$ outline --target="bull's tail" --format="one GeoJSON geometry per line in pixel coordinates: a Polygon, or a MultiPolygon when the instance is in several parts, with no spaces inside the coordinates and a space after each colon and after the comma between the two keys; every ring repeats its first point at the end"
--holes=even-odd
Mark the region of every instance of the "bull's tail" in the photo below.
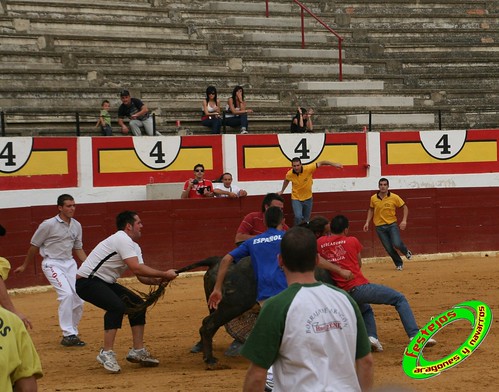
{"type": "Polygon", "coordinates": [[[201,267],[211,267],[221,260],[221,257],[216,256],[212,256],[205,259],[186,266],[176,270],[177,275],[178,274],[189,271],[201,267]]]}

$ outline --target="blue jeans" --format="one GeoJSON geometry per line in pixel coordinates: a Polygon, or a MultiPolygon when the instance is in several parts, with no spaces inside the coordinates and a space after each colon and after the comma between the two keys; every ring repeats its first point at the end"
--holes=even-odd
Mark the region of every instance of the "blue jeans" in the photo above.
{"type": "Polygon", "coordinates": [[[313,198],[311,198],[303,201],[291,199],[292,204],[292,208],[294,213],[294,225],[296,226],[304,222],[309,222],[311,214],[313,202],[313,198]]]}
{"type": "Polygon", "coordinates": [[[242,128],[246,128],[247,131],[248,129],[248,119],[247,114],[242,114],[237,116],[231,117],[226,117],[225,120],[225,124],[233,128],[236,128],[240,126],[242,128]]]}
{"type": "Polygon", "coordinates": [[[203,126],[210,128],[211,128],[211,133],[214,134],[220,134],[221,124],[222,126],[222,121],[219,117],[211,116],[214,118],[208,119],[210,118],[201,121],[203,126]]]}
{"type": "Polygon", "coordinates": [[[373,284],[369,283],[355,287],[349,293],[359,306],[369,336],[377,338],[377,329],[373,310],[370,304],[381,304],[395,306],[405,330],[409,338],[415,336],[419,331],[415,318],[408,302],[403,294],[389,287],[377,284],[373,284]]]}
{"type": "Polygon", "coordinates": [[[401,251],[404,255],[407,254],[408,250],[406,246],[402,241],[399,228],[396,221],[395,223],[377,226],[376,227],[376,231],[379,238],[383,246],[393,261],[396,266],[402,266],[403,262],[397,250],[397,249],[401,251]]]}

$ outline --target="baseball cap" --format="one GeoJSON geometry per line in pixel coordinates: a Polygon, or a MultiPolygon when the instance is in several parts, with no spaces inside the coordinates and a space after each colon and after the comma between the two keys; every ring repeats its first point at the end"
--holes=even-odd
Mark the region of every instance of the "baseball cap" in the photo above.
{"type": "Polygon", "coordinates": [[[125,90],[121,90],[120,93],[120,97],[129,96],[130,96],[130,94],[128,90],[124,89],[125,90]]]}

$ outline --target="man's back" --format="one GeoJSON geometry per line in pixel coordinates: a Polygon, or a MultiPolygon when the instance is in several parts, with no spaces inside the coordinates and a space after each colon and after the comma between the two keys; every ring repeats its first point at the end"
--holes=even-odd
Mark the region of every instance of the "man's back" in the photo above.
{"type": "Polygon", "coordinates": [[[304,284],[295,283],[280,294],[268,300],[260,313],[258,322],[242,351],[243,355],[259,366],[267,368],[273,363],[274,373],[274,391],[360,391],[355,368],[355,359],[366,355],[370,352],[365,328],[358,328],[359,323],[363,323],[360,313],[349,297],[335,288],[320,283],[304,284]]]}
{"type": "Polygon", "coordinates": [[[263,233],[247,240],[237,248],[229,253],[235,260],[239,260],[250,255],[256,278],[258,290],[257,301],[264,300],[280,292],[287,287],[286,280],[284,274],[278,265],[277,256],[280,251],[280,244],[284,231],[271,228],[263,233]]]}
{"type": "Polygon", "coordinates": [[[354,277],[353,279],[347,280],[339,274],[331,272],[331,275],[339,288],[348,291],[359,285],[369,283],[363,274],[360,267],[358,258],[362,248],[362,246],[356,237],[341,235],[321,236],[317,241],[319,254],[326,260],[337,265],[343,269],[351,271],[354,277]]]}

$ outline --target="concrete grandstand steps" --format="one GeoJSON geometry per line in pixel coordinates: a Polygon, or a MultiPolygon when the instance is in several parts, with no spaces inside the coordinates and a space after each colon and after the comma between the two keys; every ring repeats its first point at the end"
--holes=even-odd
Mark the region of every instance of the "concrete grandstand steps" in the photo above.
{"type": "Polygon", "coordinates": [[[436,44],[440,45],[449,44],[462,44],[465,46],[472,44],[480,44],[490,42],[497,42],[497,29],[425,29],[418,30],[395,29],[380,29],[374,28],[372,29],[352,29],[353,40],[357,42],[379,43],[386,44],[396,44],[400,43],[405,44],[436,44]]]}
{"type": "Polygon", "coordinates": [[[114,0],[102,2],[70,0],[39,0],[35,1],[17,0],[6,0],[5,11],[14,16],[21,15],[34,16],[42,14],[49,13],[56,17],[62,14],[64,15],[77,13],[83,16],[88,15],[97,15],[100,17],[106,17],[112,14],[126,16],[137,16],[146,17],[150,16],[152,6],[149,1],[118,1],[114,0]]]}
{"type": "Polygon", "coordinates": [[[357,15],[382,16],[399,15],[407,17],[426,17],[430,18],[447,17],[478,16],[483,15],[490,15],[485,6],[485,2],[464,1],[462,2],[456,1],[454,7],[449,7],[449,3],[440,3],[424,4],[412,2],[396,3],[391,2],[388,8],[386,2],[370,2],[367,4],[356,1],[354,2],[342,2],[340,7],[337,6],[336,13],[343,13],[354,16],[357,15]]]}
{"type": "MultiPolygon", "coordinates": [[[[8,0],[4,2],[8,5],[19,4],[33,5],[32,4],[52,5],[56,4],[70,6],[95,6],[96,3],[95,0],[36,0],[36,2],[29,0],[8,0]]],[[[130,7],[151,7],[151,0],[108,0],[105,4],[110,7],[118,8],[123,6],[130,7]]]]}
{"type": "Polygon", "coordinates": [[[106,53],[114,54],[131,53],[139,55],[154,53],[163,53],[166,55],[205,56],[209,56],[208,43],[200,40],[189,38],[150,38],[147,40],[132,41],[127,37],[114,37],[65,35],[13,34],[0,34],[0,39],[2,43],[0,47],[0,51],[21,52],[62,52],[66,53],[73,52],[106,53]]]}
{"type": "MultiPolygon", "coordinates": [[[[318,126],[344,131],[361,130],[363,118],[349,116],[365,115],[371,108],[378,114],[422,114],[427,108],[460,109],[464,106],[479,110],[484,101],[497,103],[497,89],[490,84],[496,69],[497,22],[491,2],[464,0],[419,0],[415,3],[404,0],[356,0],[345,3],[305,0],[306,4],[344,37],[344,83],[340,89],[303,89],[307,81],[323,86],[338,79],[337,56],[331,55],[337,48],[336,39],[308,16],[305,39],[308,51],[299,51],[301,43],[299,8],[288,0],[270,0],[270,18],[264,18],[265,2],[260,0],[208,2],[204,0],[166,0],[112,1],[101,4],[88,0],[7,0],[1,3],[6,13],[0,15],[0,37],[6,37],[0,48],[0,107],[7,110],[6,102],[16,108],[39,108],[44,103],[53,107],[77,107],[88,114],[89,132],[99,133],[93,127],[101,100],[110,97],[114,110],[120,102],[116,92],[127,86],[135,96],[141,97],[158,116],[158,125],[166,132],[175,132],[174,122],[177,118],[192,129],[207,132],[199,123],[201,101],[207,84],[215,84],[224,103],[236,83],[244,85],[249,105],[258,112],[250,124],[251,132],[286,131],[297,103],[316,107],[318,126]],[[360,87],[368,81],[383,81],[383,89],[360,87]],[[15,54],[21,52],[39,52],[38,56],[15,54]],[[482,86],[478,92],[464,86],[482,86]],[[316,58],[306,55],[314,50],[319,54],[316,58]],[[406,106],[412,96],[415,107],[406,106]],[[400,106],[391,106],[396,100],[400,106]]],[[[459,125],[474,117],[470,114],[450,113],[449,118],[459,125]]],[[[474,122],[483,124],[495,117],[487,113],[474,122]]],[[[407,124],[418,129],[435,128],[435,124],[407,124]]],[[[403,128],[404,124],[387,124],[385,129],[403,128]]]]}
{"type": "MultiPolygon", "coordinates": [[[[210,2],[206,5],[210,10],[219,12],[222,11],[229,11],[234,13],[248,12],[252,14],[261,14],[265,9],[260,2],[232,2],[223,1],[219,2],[210,2]]],[[[290,0],[285,3],[278,3],[274,1],[269,1],[269,11],[271,15],[282,13],[289,13],[293,12],[293,8],[298,9],[290,0]]]]}
{"type": "Polygon", "coordinates": [[[381,80],[374,81],[370,80],[365,80],[363,81],[345,81],[339,82],[311,81],[306,81],[298,83],[298,88],[301,90],[315,90],[313,91],[322,90],[332,91],[359,90],[384,90],[384,82],[381,80]]]}
{"type": "Polygon", "coordinates": [[[123,37],[125,29],[127,31],[126,36],[132,36],[138,40],[142,39],[171,37],[182,38],[189,38],[188,30],[186,26],[180,23],[163,23],[165,22],[152,23],[149,21],[140,23],[136,22],[115,21],[111,20],[107,22],[103,21],[99,17],[97,21],[92,19],[87,20],[77,19],[69,21],[64,18],[59,19],[43,18],[30,18],[28,19],[23,19],[22,30],[18,27],[17,32],[27,32],[32,34],[65,35],[92,36],[123,37]]]}
{"type": "MultiPolygon", "coordinates": [[[[262,56],[273,58],[283,58],[306,59],[322,59],[337,60],[339,56],[339,51],[333,48],[329,49],[305,49],[297,48],[299,49],[277,48],[262,48],[261,51],[262,56]]],[[[344,57],[344,51],[343,54],[344,57]]]]}
{"type": "MultiPolygon", "coordinates": [[[[334,64],[292,64],[287,66],[287,71],[290,75],[297,74],[302,74],[311,76],[321,74],[337,75],[339,72],[338,66],[334,64]]],[[[363,65],[357,65],[343,64],[342,70],[344,75],[363,75],[365,71],[363,65]]]]}
{"type": "MultiPolygon", "coordinates": [[[[406,114],[400,113],[394,114],[372,114],[372,122],[378,126],[388,125],[393,126],[401,125],[405,126],[418,125],[429,125],[434,126],[436,122],[435,115],[432,113],[427,114],[423,113],[406,114]]],[[[369,123],[369,114],[362,114],[360,115],[350,115],[346,116],[348,126],[349,125],[357,125],[369,123]]]]}
{"type": "Polygon", "coordinates": [[[157,38],[150,38],[146,40],[131,40],[127,37],[104,37],[70,36],[58,35],[56,36],[51,36],[50,44],[54,51],[75,52],[91,52],[116,54],[127,53],[131,53],[135,55],[144,55],[152,53],[164,53],[164,55],[201,56],[209,56],[208,43],[200,40],[189,38],[175,38],[171,37],[157,38]]]}
{"type": "Polygon", "coordinates": [[[327,98],[327,104],[332,107],[363,107],[368,108],[391,107],[414,107],[414,97],[398,96],[389,95],[391,96],[370,96],[368,97],[364,96],[360,97],[356,96],[344,96],[327,98]]]}

